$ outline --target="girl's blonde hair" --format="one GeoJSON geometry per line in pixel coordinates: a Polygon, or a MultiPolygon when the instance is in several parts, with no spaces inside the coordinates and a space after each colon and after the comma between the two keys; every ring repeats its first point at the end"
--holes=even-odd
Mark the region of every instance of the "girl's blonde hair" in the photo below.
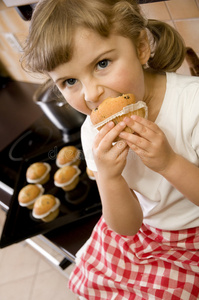
{"type": "Polygon", "coordinates": [[[22,60],[22,65],[28,70],[35,72],[45,73],[53,70],[60,65],[67,62],[71,59],[73,52],[73,38],[74,32],[79,26],[93,30],[105,38],[114,33],[131,39],[135,46],[138,41],[141,31],[148,29],[151,37],[151,45],[153,50],[150,58],[148,62],[148,66],[157,71],[176,71],[183,62],[185,54],[185,49],[183,41],[179,34],[174,28],[163,22],[151,19],[147,20],[141,13],[140,8],[135,0],[42,0],[37,5],[33,14],[30,26],[29,33],[24,49],[24,54],[22,60]]]}

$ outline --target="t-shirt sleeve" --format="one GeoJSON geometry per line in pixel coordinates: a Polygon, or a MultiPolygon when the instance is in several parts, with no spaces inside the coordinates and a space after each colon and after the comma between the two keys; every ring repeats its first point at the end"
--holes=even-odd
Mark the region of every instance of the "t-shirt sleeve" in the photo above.
{"type": "Polygon", "coordinates": [[[198,87],[195,92],[195,94],[193,98],[193,100],[190,106],[190,124],[191,122],[193,123],[192,140],[192,146],[196,153],[197,153],[198,159],[198,166],[199,164],[199,84],[198,87]]]}
{"type": "Polygon", "coordinates": [[[89,115],[87,117],[83,124],[81,128],[81,139],[83,151],[87,166],[89,169],[95,172],[97,171],[97,168],[93,157],[92,148],[95,137],[97,135],[98,131],[97,129],[93,128],[89,115]]]}

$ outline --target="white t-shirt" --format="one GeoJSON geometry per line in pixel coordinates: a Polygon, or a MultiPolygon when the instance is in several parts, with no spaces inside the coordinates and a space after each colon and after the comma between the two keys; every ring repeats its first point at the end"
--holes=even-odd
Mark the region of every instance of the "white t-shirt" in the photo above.
{"type": "MultiPolygon", "coordinates": [[[[134,152],[130,149],[127,159],[126,165],[122,174],[127,182],[130,188],[135,191],[143,210],[144,218],[144,222],[154,227],[166,230],[177,230],[199,226],[199,207],[191,202],[182,194],[177,190],[162,176],[146,167],[134,152]]],[[[167,73],[167,82],[166,91],[163,103],[157,118],[155,122],[165,134],[171,146],[175,152],[181,155],[199,167],[199,77],[185,76],[174,73],[167,73]]],[[[82,144],[84,153],[88,167],[93,171],[97,171],[92,152],[92,146],[94,138],[98,131],[92,127],[90,117],[87,117],[82,127],[81,133],[82,139],[82,144]]],[[[182,172],[181,177],[185,176],[182,172]]]]}

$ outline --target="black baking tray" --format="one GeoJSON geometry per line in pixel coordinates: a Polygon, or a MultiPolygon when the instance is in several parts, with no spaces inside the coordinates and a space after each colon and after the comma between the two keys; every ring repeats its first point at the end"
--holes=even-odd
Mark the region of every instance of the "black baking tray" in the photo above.
{"type": "Polygon", "coordinates": [[[80,177],[80,181],[76,188],[72,191],[66,192],[54,185],[54,174],[58,168],[55,163],[57,154],[62,147],[73,144],[62,143],[58,145],[52,145],[43,152],[32,156],[24,158],[20,168],[19,174],[11,201],[10,207],[8,211],[0,242],[0,247],[2,248],[21,241],[39,234],[44,234],[59,227],[79,221],[101,212],[101,203],[97,187],[96,182],[88,178],[86,171],[86,164],[83,153],[81,148],[81,144],[74,144],[81,152],[80,156],[81,160],[79,167],[81,171],[80,177]],[[51,166],[50,179],[47,183],[43,185],[45,194],[51,194],[57,197],[61,201],[59,216],[51,222],[46,223],[40,220],[36,219],[32,216],[32,210],[20,206],[18,202],[18,196],[19,192],[24,186],[28,184],[26,180],[26,170],[33,162],[48,162],[51,166]]]}

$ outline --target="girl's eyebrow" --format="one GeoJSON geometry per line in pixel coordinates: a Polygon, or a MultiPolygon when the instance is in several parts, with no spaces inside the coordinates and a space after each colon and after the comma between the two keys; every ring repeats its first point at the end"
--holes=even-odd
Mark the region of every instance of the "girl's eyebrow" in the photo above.
{"type": "Polygon", "coordinates": [[[61,81],[65,80],[66,76],[62,77],[61,77],[56,80],[55,83],[56,84],[60,81],[61,81]]]}
{"type": "Polygon", "coordinates": [[[101,57],[106,55],[109,54],[115,50],[113,49],[109,49],[111,50],[108,50],[100,54],[90,62],[88,66],[90,66],[94,65],[100,61],[101,57]]]}
{"type": "MultiPolygon", "coordinates": [[[[115,50],[113,49],[109,49],[111,50],[108,50],[100,54],[95,58],[88,64],[88,67],[95,65],[100,60],[102,56],[109,54],[115,50]]],[[[55,83],[58,83],[59,81],[66,80],[64,79],[69,77],[67,76],[63,76],[65,77],[61,77],[56,80],[55,83]]]]}

